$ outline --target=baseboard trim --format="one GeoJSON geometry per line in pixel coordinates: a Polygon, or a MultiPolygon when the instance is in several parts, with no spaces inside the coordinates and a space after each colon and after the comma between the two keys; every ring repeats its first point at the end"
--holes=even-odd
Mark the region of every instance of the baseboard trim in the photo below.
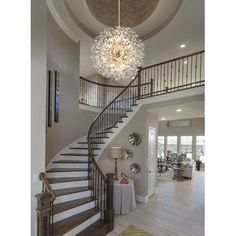
{"type": "Polygon", "coordinates": [[[135,196],[136,200],[139,202],[143,203],[147,203],[149,199],[148,196],[142,197],[144,196],[136,195],[135,196]]]}

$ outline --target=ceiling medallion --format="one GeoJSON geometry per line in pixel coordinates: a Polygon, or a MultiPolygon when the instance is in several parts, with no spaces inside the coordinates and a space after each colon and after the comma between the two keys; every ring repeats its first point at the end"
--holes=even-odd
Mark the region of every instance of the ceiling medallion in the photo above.
{"type": "Polygon", "coordinates": [[[143,42],[139,39],[137,34],[131,28],[125,27],[120,27],[120,0],[118,0],[118,26],[105,29],[95,38],[95,42],[91,49],[91,57],[94,66],[98,73],[102,75],[103,77],[116,80],[125,79],[130,79],[135,77],[138,71],[138,67],[142,67],[144,56],[144,46],[143,42]]]}

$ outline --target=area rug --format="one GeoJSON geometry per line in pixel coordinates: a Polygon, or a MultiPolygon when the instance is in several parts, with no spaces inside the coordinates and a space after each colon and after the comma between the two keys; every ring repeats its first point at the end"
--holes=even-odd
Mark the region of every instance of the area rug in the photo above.
{"type": "Polygon", "coordinates": [[[126,229],[119,234],[119,236],[155,236],[142,230],[136,227],[131,224],[130,224],[126,229]]]}

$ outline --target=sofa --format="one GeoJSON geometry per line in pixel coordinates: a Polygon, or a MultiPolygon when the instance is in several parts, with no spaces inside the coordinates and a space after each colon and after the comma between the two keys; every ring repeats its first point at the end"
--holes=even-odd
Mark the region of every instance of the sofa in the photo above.
{"type": "Polygon", "coordinates": [[[192,179],[192,178],[194,175],[196,167],[196,162],[193,160],[189,160],[191,161],[187,161],[183,162],[183,164],[182,168],[184,169],[183,176],[184,177],[191,179],[192,179]]]}

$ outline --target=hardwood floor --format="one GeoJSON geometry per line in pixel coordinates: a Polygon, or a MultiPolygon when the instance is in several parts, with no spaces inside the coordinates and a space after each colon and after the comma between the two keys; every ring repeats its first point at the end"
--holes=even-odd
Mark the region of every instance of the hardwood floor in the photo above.
{"type": "Polygon", "coordinates": [[[126,228],[130,223],[156,236],[204,236],[204,180],[205,176],[203,171],[196,171],[192,180],[186,180],[183,182],[178,182],[172,179],[173,174],[171,170],[166,173],[158,177],[159,186],[157,195],[153,196],[146,204],[138,203],[136,208],[130,215],[115,215],[115,227],[113,231],[106,236],[116,236],[126,228]]]}

